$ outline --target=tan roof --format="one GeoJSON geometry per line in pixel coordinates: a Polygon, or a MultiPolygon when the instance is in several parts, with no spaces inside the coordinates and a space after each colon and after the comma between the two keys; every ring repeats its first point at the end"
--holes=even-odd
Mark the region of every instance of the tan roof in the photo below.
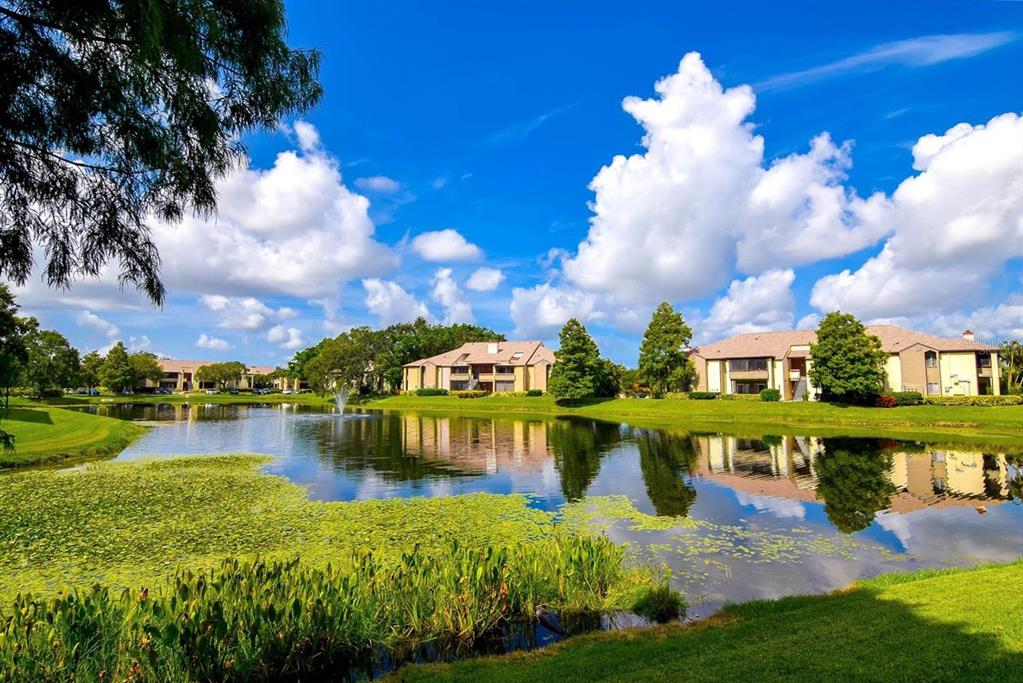
{"type": "Polygon", "coordinates": [[[554,353],[538,341],[524,341],[522,342],[473,342],[467,343],[456,349],[435,356],[414,361],[405,365],[405,367],[417,367],[429,364],[445,367],[458,363],[479,364],[496,364],[518,366],[534,365],[540,362],[555,363],[554,353]],[[489,353],[491,344],[497,344],[497,353],[489,353]]]}
{"type": "MultiPolygon", "coordinates": [[[[787,355],[798,356],[799,352],[789,353],[790,347],[816,343],[816,333],[811,330],[792,330],[790,331],[758,332],[741,334],[694,349],[693,355],[708,359],[717,359],[762,357],[783,358],[787,355]]],[[[890,353],[898,353],[907,348],[919,344],[938,351],[982,351],[995,350],[992,346],[979,342],[962,339],[947,339],[917,332],[894,325],[870,325],[866,327],[867,333],[878,337],[884,350],[890,353]]]]}
{"type": "MultiPolygon", "coordinates": [[[[203,366],[223,361],[195,360],[190,360],[159,358],[158,362],[162,370],[167,373],[193,373],[203,366]]],[[[268,374],[275,369],[263,366],[246,366],[249,373],[254,374],[268,374]]]]}

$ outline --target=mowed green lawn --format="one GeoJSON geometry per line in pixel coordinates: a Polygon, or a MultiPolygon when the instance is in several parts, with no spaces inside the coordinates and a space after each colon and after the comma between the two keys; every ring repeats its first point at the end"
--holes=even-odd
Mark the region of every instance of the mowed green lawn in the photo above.
{"type": "Polygon", "coordinates": [[[990,407],[956,406],[918,406],[894,408],[851,407],[809,402],[766,402],[734,400],[678,400],[622,399],[592,400],[576,408],[559,407],[550,397],[487,397],[475,399],[461,399],[449,396],[430,397],[396,396],[367,402],[366,407],[378,409],[485,415],[501,414],[572,415],[623,422],[642,427],[684,429],[692,431],[723,431],[741,434],[801,433],[809,435],[888,436],[919,440],[977,442],[1023,447],[1023,405],[990,407]]]}
{"type": "Polygon", "coordinates": [[[401,681],[689,681],[1020,681],[1023,666],[1023,561],[1007,565],[973,569],[884,576],[826,596],[789,598],[770,602],[756,602],[731,607],[705,623],[584,636],[544,650],[443,665],[408,667],[392,678],[401,681]]]}
{"type": "Polygon", "coordinates": [[[15,450],[11,452],[0,451],[0,468],[59,463],[74,459],[101,457],[116,454],[144,432],[144,428],[126,421],[92,415],[82,412],[42,405],[26,401],[12,400],[9,414],[0,427],[15,436],[15,450]]]}

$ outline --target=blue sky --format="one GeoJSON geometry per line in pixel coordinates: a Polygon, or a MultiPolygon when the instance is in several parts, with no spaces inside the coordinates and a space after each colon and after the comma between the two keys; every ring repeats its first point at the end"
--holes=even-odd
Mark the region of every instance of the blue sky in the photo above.
{"type": "Polygon", "coordinates": [[[683,309],[700,342],[750,329],[789,329],[835,307],[948,335],[968,326],[989,337],[1023,335],[1023,69],[1023,5],[1016,3],[555,3],[365,3],[287,2],[291,44],[322,51],[322,104],[274,133],[251,136],[249,171],[225,182],[217,223],[156,227],[171,299],[161,311],[113,285],[113,272],[64,292],[46,291],[37,281],[18,292],[25,308],[84,349],[101,348],[117,339],[170,356],[281,364],[297,349],[351,325],[386,323],[423,312],[438,320],[474,320],[510,335],[555,341],[559,324],[572,314],[585,320],[607,356],[633,364],[649,310],[665,298],[683,309]],[[655,82],[674,76],[664,93],[655,93],[655,82]],[[616,155],[637,156],[605,171],[616,155]],[[624,97],[645,99],[626,112],[624,97]]]}

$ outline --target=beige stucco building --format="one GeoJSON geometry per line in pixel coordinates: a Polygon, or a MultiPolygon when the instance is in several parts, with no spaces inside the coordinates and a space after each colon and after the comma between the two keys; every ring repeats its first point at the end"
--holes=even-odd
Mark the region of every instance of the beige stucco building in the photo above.
{"type": "MultiPolygon", "coordinates": [[[[212,361],[167,359],[162,358],[157,360],[165,375],[157,382],[145,379],[139,383],[139,389],[150,390],[158,388],[181,392],[216,388],[216,384],[212,382],[199,382],[195,376],[200,367],[218,362],[212,361]]],[[[227,383],[228,388],[235,388],[241,390],[250,390],[254,388],[254,381],[257,376],[271,374],[275,368],[258,366],[248,366],[239,381],[227,383]]],[[[292,388],[289,386],[278,386],[276,379],[273,385],[277,388],[292,388]]],[[[290,381],[282,378],[283,382],[290,381]]]]}
{"type": "Polygon", "coordinates": [[[438,388],[448,390],[476,389],[495,392],[503,392],[537,390],[546,391],[551,368],[555,361],[554,353],[538,341],[520,342],[481,342],[467,343],[457,349],[428,358],[418,360],[403,366],[402,390],[413,391],[422,388],[438,388]]]}
{"type": "MultiPolygon", "coordinates": [[[[805,395],[812,400],[817,392],[807,374],[813,363],[809,348],[816,340],[815,331],[796,330],[742,334],[694,349],[689,355],[697,367],[697,390],[727,394],[754,394],[768,387],[780,390],[783,400],[801,400],[805,395]]],[[[999,394],[997,348],[976,341],[969,330],[960,339],[947,339],[921,333],[894,325],[867,325],[867,333],[879,337],[883,349],[888,353],[886,387],[890,391],[917,391],[924,395],[970,395],[999,394]]]]}

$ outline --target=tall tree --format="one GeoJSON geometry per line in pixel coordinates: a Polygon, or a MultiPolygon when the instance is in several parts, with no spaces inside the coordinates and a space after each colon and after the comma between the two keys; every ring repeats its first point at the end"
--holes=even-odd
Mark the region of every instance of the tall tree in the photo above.
{"type": "Polygon", "coordinates": [[[813,384],[820,389],[823,399],[827,401],[858,402],[869,400],[883,390],[886,375],[885,364],[888,354],[882,350],[880,341],[876,336],[867,334],[865,326],[852,315],[833,312],[826,315],[819,324],[816,343],[811,345],[810,354],[813,361],[808,373],[813,384]]]}
{"type": "Polygon", "coordinates": [[[92,351],[81,358],[79,382],[89,390],[100,385],[100,374],[104,359],[97,351],[92,351]]]}
{"type": "Polygon", "coordinates": [[[231,361],[227,362],[213,363],[199,367],[196,373],[196,380],[200,382],[213,382],[221,389],[225,388],[228,383],[238,382],[247,369],[244,363],[237,361],[231,361]]]}
{"type": "Polygon", "coordinates": [[[96,275],[107,260],[119,260],[122,280],[141,288],[156,304],[164,300],[164,288],[158,276],[159,256],[145,223],[150,215],[166,221],[180,220],[188,209],[210,215],[216,208],[215,180],[238,162],[245,150],[239,141],[245,131],[274,129],[282,117],[306,109],[320,99],[317,52],[291,50],[285,42],[284,3],[279,0],[127,0],[119,2],[69,2],[54,0],[4,0],[0,5],[0,260],[0,274],[21,285],[29,278],[35,244],[47,257],[44,274],[50,285],[67,286],[77,274],[96,275]]]}
{"type": "Polygon", "coordinates": [[[78,351],[72,347],[66,338],[58,332],[51,330],[34,330],[26,336],[27,361],[24,371],[24,384],[32,388],[36,395],[41,396],[76,384],[79,372],[80,360],[78,351]]]}
{"type": "Polygon", "coordinates": [[[639,369],[654,391],[655,395],[660,395],[669,390],[672,384],[691,383],[685,372],[688,362],[684,349],[691,341],[692,331],[680,312],[676,312],[669,302],[662,302],[654,312],[641,344],[639,358],[639,369]]]}
{"type": "Polygon", "coordinates": [[[123,343],[119,341],[108,351],[100,372],[101,385],[110,390],[119,393],[134,388],[136,381],[135,373],[131,365],[129,355],[123,343]]]}
{"type": "Polygon", "coordinates": [[[156,382],[163,378],[164,372],[160,365],[156,354],[140,351],[131,354],[129,357],[129,363],[132,369],[136,383],[144,379],[156,382]]]}
{"type": "Polygon", "coordinates": [[[1001,366],[1001,379],[1004,393],[1023,393],[1023,343],[1019,340],[1014,339],[1003,341],[998,350],[999,361],[1001,366]]]}
{"type": "Polygon", "coordinates": [[[18,307],[13,296],[5,284],[0,283],[0,449],[9,450],[14,449],[14,436],[2,429],[2,424],[8,413],[10,389],[17,383],[27,360],[27,352],[24,342],[24,330],[21,319],[17,315],[18,307]]]}
{"type": "Polygon", "coordinates": [[[559,336],[559,349],[555,352],[556,362],[552,369],[548,385],[548,392],[559,401],[574,401],[593,396],[597,387],[596,383],[603,369],[598,348],[586,329],[579,321],[573,318],[564,325],[559,336]]]}

